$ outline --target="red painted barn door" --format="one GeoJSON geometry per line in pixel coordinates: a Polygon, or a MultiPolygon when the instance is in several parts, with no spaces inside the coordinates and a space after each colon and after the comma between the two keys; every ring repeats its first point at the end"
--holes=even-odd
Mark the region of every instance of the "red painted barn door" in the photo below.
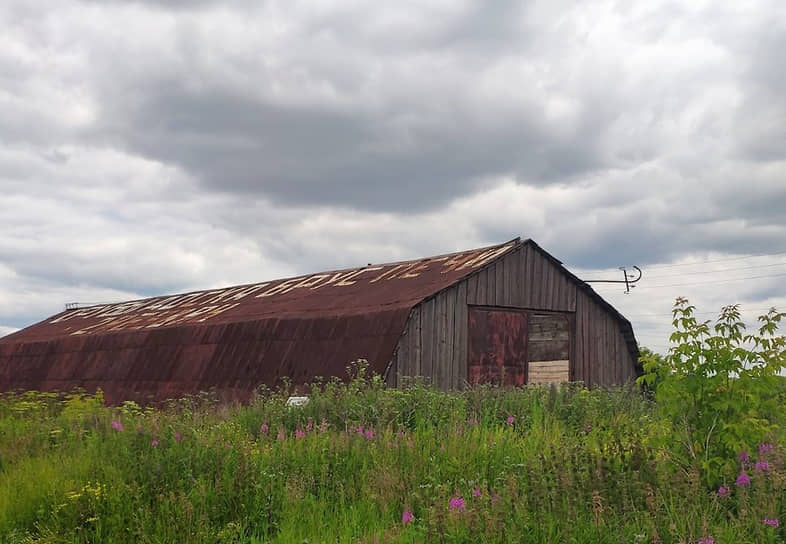
{"type": "Polygon", "coordinates": [[[468,380],[470,384],[490,383],[504,385],[522,385],[526,383],[527,359],[527,328],[528,318],[527,313],[523,312],[469,308],[469,337],[468,380]]]}

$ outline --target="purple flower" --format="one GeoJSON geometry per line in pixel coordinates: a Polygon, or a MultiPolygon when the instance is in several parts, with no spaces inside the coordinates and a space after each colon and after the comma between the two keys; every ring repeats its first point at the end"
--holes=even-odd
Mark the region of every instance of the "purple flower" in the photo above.
{"type": "Polygon", "coordinates": [[[586,434],[589,434],[592,430],[592,425],[589,423],[587,423],[584,429],[586,434]]]}
{"type": "Polygon", "coordinates": [[[697,541],[697,544],[715,544],[714,540],[711,536],[707,536],[697,541]]]}
{"type": "Polygon", "coordinates": [[[755,463],[755,471],[758,472],[768,472],[770,468],[769,462],[765,460],[760,460],[755,463]]]}
{"type": "Polygon", "coordinates": [[[742,450],[738,455],[738,461],[742,463],[747,463],[750,459],[749,455],[747,451],[748,450],[742,450]]]}
{"type": "Polygon", "coordinates": [[[282,428],[281,430],[280,428],[277,434],[277,440],[282,441],[286,439],[286,433],[284,429],[282,428]]]}
{"type": "Polygon", "coordinates": [[[464,499],[460,497],[455,497],[450,500],[449,506],[450,510],[464,511],[466,507],[466,504],[464,499]]]}
{"type": "Polygon", "coordinates": [[[758,447],[760,455],[764,455],[774,450],[774,444],[770,443],[761,443],[758,447]]]}
{"type": "Polygon", "coordinates": [[[306,431],[309,432],[310,432],[313,430],[314,426],[313,422],[309,420],[307,423],[306,427],[306,431]]]}
{"type": "Polygon", "coordinates": [[[775,528],[779,527],[779,520],[776,518],[766,518],[762,520],[764,524],[775,528]]]}
{"type": "Polygon", "coordinates": [[[368,430],[367,428],[363,434],[364,438],[368,440],[371,440],[375,438],[375,435],[374,430],[369,428],[368,430]]]}
{"type": "Polygon", "coordinates": [[[508,416],[506,420],[506,423],[509,425],[513,425],[515,421],[515,418],[512,416],[508,416]]]}
{"type": "Polygon", "coordinates": [[[262,423],[260,426],[260,432],[263,434],[267,434],[269,430],[269,425],[266,423],[262,423]]]}
{"type": "Polygon", "coordinates": [[[409,510],[404,510],[403,514],[402,515],[402,524],[406,525],[410,523],[414,520],[414,516],[412,512],[409,510]]]}
{"type": "Polygon", "coordinates": [[[174,440],[179,443],[182,442],[182,436],[179,432],[175,432],[174,435],[174,440]]]}
{"type": "Polygon", "coordinates": [[[469,427],[474,426],[478,424],[478,420],[476,418],[472,417],[469,417],[466,422],[469,427]]]}
{"type": "Polygon", "coordinates": [[[360,435],[363,435],[364,433],[364,429],[362,425],[359,425],[358,427],[354,429],[354,432],[360,435]]]}
{"type": "Polygon", "coordinates": [[[722,485],[718,490],[718,496],[722,498],[728,497],[730,494],[730,490],[728,486],[722,485]]]}
{"type": "Polygon", "coordinates": [[[116,421],[112,421],[111,424],[112,428],[118,431],[122,432],[124,429],[123,425],[120,422],[116,421]]]}
{"type": "Polygon", "coordinates": [[[474,497],[478,497],[482,496],[482,492],[481,489],[477,488],[475,488],[472,493],[474,497]]]}
{"type": "Polygon", "coordinates": [[[327,432],[329,425],[328,421],[327,420],[323,418],[321,421],[319,428],[318,428],[321,433],[327,432]]]}
{"type": "Polygon", "coordinates": [[[160,443],[158,439],[153,439],[151,443],[151,446],[154,447],[158,447],[160,443]]]}
{"type": "Polygon", "coordinates": [[[302,429],[298,428],[295,432],[295,437],[299,439],[300,438],[302,438],[306,436],[306,434],[302,429]]]}
{"type": "Polygon", "coordinates": [[[751,479],[744,471],[740,473],[736,479],[735,484],[737,486],[749,486],[751,482],[751,479]]]}

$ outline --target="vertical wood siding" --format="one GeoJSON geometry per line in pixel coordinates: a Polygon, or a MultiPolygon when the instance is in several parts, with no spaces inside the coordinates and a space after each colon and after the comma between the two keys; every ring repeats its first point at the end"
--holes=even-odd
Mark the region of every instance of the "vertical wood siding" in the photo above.
{"type": "Polygon", "coordinates": [[[499,259],[462,281],[442,291],[414,308],[397,346],[387,379],[390,386],[400,385],[402,376],[423,376],[440,389],[460,389],[467,381],[467,343],[468,305],[475,305],[566,312],[573,313],[570,371],[571,381],[583,381],[588,385],[611,385],[629,382],[635,375],[634,362],[625,341],[617,318],[590,296],[580,290],[562,269],[533,247],[525,245],[499,259]]]}

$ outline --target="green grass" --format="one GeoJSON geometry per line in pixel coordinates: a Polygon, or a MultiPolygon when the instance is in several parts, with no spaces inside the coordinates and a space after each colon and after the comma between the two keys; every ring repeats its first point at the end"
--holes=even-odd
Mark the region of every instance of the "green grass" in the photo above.
{"type": "Polygon", "coordinates": [[[586,390],[576,386],[508,390],[486,387],[448,395],[418,384],[402,390],[386,390],[379,381],[358,379],[348,384],[329,383],[317,386],[307,407],[286,408],[284,394],[264,392],[248,405],[219,405],[209,394],[182,400],[157,409],[142,409],[133,404],[105,408],[101,397],[77,394],[64,398],[38,393],[0,396],[0,542],[266,543],[362,542],[537,542],[600,543],[693,542],[710,535],[718,542],[751,543],[784,542],[786,531],[763,524],[765,517],[786,521],[783,420],[772,439],[776,449],[763,455],[771,464],[768,472],[747,471],[753,479],[749,488],[733,485],[740,468],[736,459],[729,459],[723,477],[732,494],[724,499],[701,483],[698,467],[685,462],[675,427],[643,396],[631,390],[586,390]],[[451,498],[464,498],[465,509],[450,509],[451,498]],[[405,509],[415,516],[410,524],[401,523],[405,509]]]}

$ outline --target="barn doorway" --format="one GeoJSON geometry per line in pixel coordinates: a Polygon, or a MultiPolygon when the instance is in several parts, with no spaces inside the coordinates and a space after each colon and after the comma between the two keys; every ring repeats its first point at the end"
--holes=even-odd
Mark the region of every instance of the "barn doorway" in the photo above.
{"type": "Polygon", "coordinates": [[[559,383],[570,380],[570,355],[572,314],[563,313],[484,307],[470,307],[468,315],[468,363],[467,381],[473,385],[489,383],[498,385],[517,386],[528,384],[559,383]]]}

